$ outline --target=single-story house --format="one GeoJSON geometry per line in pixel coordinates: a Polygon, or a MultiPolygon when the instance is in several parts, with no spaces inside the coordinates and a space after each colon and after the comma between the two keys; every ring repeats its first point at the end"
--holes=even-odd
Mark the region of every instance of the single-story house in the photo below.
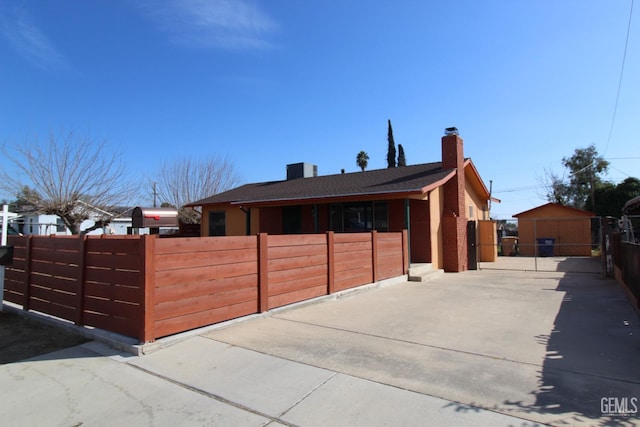
{"type": "MultiPolygon", "coordinates": [[[[472,161],[464,158],[463,141],[455,128],[450,128],[441,141],[442,160],[437,162],[376,170],[318,176],[316,167],[305,162],[287,166],[287,180],[247,184],[189,204],[202,209],[202,236],[249,235],[258,233],[281,234],[339,232],[390,231],[408,230],[410,258],[411,263],[431,263],[434,267],[453,272],[467,270],[470,262],[476,259],[477,237],[476,222],[489,220],[488,204],[491,196],[472,161]]],[[[490,233],[489,240],[495,236],[495,225],[490,233]]]]}
{"type": "Polygon", "coordinates": [[[519,254],[523,256],[545,255],[550,256],[590,256],[592,243],[592,218],[596,217],[594,213],[554,203],[548,203],[512,216],[518,219],[518,236],[519,254]]]}

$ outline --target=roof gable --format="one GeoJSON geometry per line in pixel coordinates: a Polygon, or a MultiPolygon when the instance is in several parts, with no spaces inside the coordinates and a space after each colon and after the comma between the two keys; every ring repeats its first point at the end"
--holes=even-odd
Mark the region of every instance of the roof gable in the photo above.
{"type": "Polygon", "coordinates": [[[551,202],[516,214],[512,216],[516,218],[519,217],[527,217],[536,216],[542,214],[546,211],[547,212],[556,211],[554,212],[564,211],[574,216],[594,217],[595,213],[551,202]]]}
{"type": "Polygon", "coordinates": [[[499,203],[500,200],[492,197],[490,192],[484,183],[471,159],[465,159],[465,174],[466,178],[465,180],[467,184],[472,187],[481,195],[485,198],[499,203]]]}

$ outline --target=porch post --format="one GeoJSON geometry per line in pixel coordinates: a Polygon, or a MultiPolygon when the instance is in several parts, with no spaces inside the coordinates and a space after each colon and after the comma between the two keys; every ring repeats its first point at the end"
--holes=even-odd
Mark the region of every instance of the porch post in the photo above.
{"type": "Polygon", "coordinates": [[[404,211],[405,217],[405,228],[407,231],[407,242],[408,262],[410,266],[411,260],[411,232],[410,209],[410,199],[406,198],[405,201],[404,211]]]}

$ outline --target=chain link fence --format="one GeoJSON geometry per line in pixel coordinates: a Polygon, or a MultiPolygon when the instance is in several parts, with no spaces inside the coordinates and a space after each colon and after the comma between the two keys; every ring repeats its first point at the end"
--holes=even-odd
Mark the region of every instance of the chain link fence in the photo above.
{"type": "Polygon", "coordinates": [[[480,263],[479,268],[486,269],[579,272],[602,273],[602,263],[600,257],[602,249],[602,221],[600,217],[577,217],[500,219],[496,220],[497,231],[496,242],[496,251],[498,256],[495,262],[486,262],[480,263]]]}

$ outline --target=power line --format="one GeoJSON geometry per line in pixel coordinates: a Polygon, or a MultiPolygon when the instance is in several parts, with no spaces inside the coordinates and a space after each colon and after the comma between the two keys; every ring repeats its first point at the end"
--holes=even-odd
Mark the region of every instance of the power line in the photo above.
{"type": "Polygon", "coordinates": [[[535,185],[531,186],[528,186],[512,188],[496,191],[493,192],[496,194],[501,193],[505,193],[522,191],[538,189],[548,187],[545,185],[535,185]]]}
{"type": "MultiPolygon", "coordinates": [[[[532,190],[539,189],[548,188],[550,185],[539,184],[541,185],[535,185],[519,187],[510,188],[499,190],[494,190],[492,194],[512,193],[516,192],[532,190]]],[[[621,182],[625,179],[621,178],[611,178],[607,180],[608,182],[617,183],[621,182]]],[[[625,172],[618,169],[614,168],[615,169],[629,177],[625,172]]]]}
{"type": "Polygon", "coordinates": [[[636,159],[640,159],[640,157],[610,157],[612,158],[607,158],[604,160],[627,160],[636,159]]]}
{"type": "Polygon", "coordinates": [[[627,30],[625,43],[624,47],[623,56],[620,73],[617,91],[611,123],[608,136],[607,141],[603,155],[605,154],[608,148],[611,138],[614,126],[618,105],[620,95],[623,76],[625,66],[628,43],[632,19],[633,6],[634,0],[631,0],[631,5],[630,10],[627,30]]]}

